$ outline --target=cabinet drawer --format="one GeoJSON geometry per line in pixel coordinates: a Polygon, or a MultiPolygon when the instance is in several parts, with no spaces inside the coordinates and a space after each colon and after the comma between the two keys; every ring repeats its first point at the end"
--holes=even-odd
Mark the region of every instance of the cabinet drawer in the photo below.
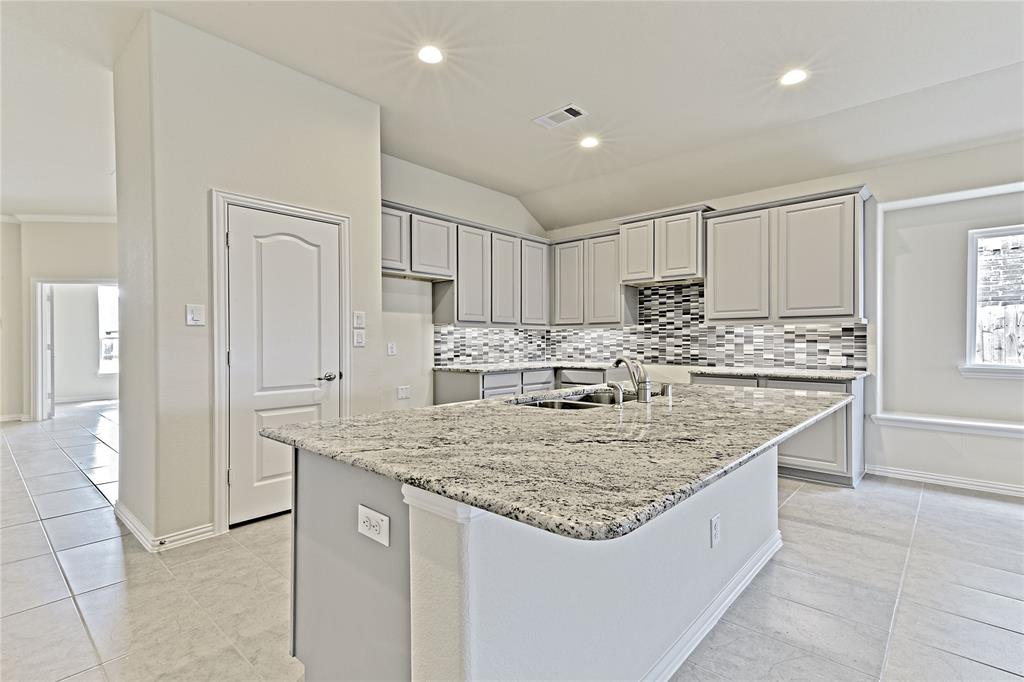
{"type": "Polygon", "coordinates": [[[520,394],[520,389],[518,385],[511,387],[496,388],[483,391],[483,398],[487,399],[505,396],[515,396],[520,394]]]}
{"type": "Polygon", "coordinates": [[[559,374],[559,380],[560,384],[578,384],[587,385],[604,383],[604,370],[599,370],[562,369],[559,374]]]}
{"type": "Polygon", "coordinates": [[[554,382],[554,369],[543,369],[541,370],[531,370],[522,372],[522,383],[524,386],[528,384],[549,384],[554,382]]]}
{"type": "Polygon", "coordinates": [[[519,388],[520,384],[520,372],[510,372],[508,373],[501,373],[485,374],[483,377],[483,388],[485,391],[489,389],[511,387],[519,388]]]}
{"type": "Polygon", "coordinates": [[[727,377],[725,376],[709,376],[693,375],[691,379],[692,384],[720,385],[757,387],[758,383],[756,378],[727,377]]]}
{"type": "Polygon", "coordinates": [[[553,380],[547,383],[527,384],[523,384],[522,390],[523,394],[532,392],[552,390],[556,387],[553,380]]]}
{"type": "Polygon", "coordinates": [[[784,380],[772,380],[764,380],[764,387],[795,390],[820,391],[843,393],[848,393],[846,384],[837,382],[784,380]]]}

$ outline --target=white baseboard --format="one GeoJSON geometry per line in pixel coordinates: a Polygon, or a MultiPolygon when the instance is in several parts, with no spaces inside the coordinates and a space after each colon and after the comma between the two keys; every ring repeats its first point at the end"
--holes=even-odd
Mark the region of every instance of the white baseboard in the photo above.
{"type": "Polygon", "coordinates": [[[115,400],[119,397],[117,395],[103,394],[96,395],[74,396],[63,397],[54,400],[54,404],[65,404],[83,402],[89,402],[115,400]]]}
{"type": "Polygon", "coordinates": [[[783,545],[780,531],[776,531],[755,553],[733,577],[695,621],[690,625],[642,678],[644,680],[669,680],[708,633],[718,622],[729,607],[742,593],[761,569],[783,545]]]}
{"type": "Polygon", "coordinates": [[[27,421],[27,415],[21,414],[11,414],[9,415],[0,415],[0,422],[15,421],[27,421]]]}
{"type": "Polygon", "coordinates": [[[162,536],[156,536],[129,510],[119,501],[114,508],[115,515],[122,521],[140,543],[150,552],[158,552],[212,537],[216,534],[212,523],[202,525],[162,536]]]}
{"type": "Polygon", "coordinates": [[[955,476],[945,475],[906,469],[874,465],[866,465],[866,473],[894,478],[917,481],[939,485],[1001,494],[1018,497],[1024,497],[1024,485],[1001,483],[955,476]]]}

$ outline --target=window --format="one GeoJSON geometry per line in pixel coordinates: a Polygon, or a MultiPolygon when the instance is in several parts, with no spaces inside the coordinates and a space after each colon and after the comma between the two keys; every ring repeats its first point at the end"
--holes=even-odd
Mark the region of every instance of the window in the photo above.
{"type": "Polygon", "coordinates": [[[101,285],[97,287],[98,303],[98,325],[100,341],[100,354],[98,368],[98,374],[115,374],[119,372],[119,335],[118,286],[101,285]]]}
{"type": "Polygon", "coordinates": [[[1013,226],[971,230],[968,234],[968,297],[966,361],[960,371],[966,376],[1009,377],[1024,377],[1024,224],[1013,226]]]}

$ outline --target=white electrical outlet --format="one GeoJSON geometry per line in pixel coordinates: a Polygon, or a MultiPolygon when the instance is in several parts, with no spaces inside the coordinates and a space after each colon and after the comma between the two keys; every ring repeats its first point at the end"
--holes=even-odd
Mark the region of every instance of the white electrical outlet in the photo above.
{"type": "Polygon", "coordinates": [[[358,348],[365,347],[365,330],[361,329],[353,329],[353,346],[358,348]]]}
{"type": "Polygon", "coordinates": [[[399,400],[410,399],[411,397],[411,387],[407,385],[402,386],[398,386],[397,391],[397,397],[399,400]]]}
{"type": "Polygon", "coordinates": [[[389,517],[376,511],[362,505],[358,505],[358,532],[389,548],[390,534],[390,521],[389,517]]]}
{"type": "Polygon", "coordinates": [[[721,538],[720,514],[717,514],[710,519],[710,533],[711,547],[713,548],[717,545],[721,538]]]}
{"type": "Polygon", "coordinates": [[[393,342],[389,342],[387,345],[387,356],[397,356],[397,344],[393,342]]]}
{"type": "Polygon", "coordinates": [[[365,328],[365,320],[366,320],[364,311],[353,311],[353,328],[357,329],[361,329],[365,328]]]}

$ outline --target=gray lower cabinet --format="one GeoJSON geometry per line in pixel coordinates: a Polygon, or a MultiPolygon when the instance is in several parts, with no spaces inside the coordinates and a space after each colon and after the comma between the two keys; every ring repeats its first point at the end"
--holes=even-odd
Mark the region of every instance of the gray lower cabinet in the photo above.
{"type": "Polygon", "coordinates": [[[554,280],[555,284],[554,303],[554,324],[582,324],[584,320],[584,240],[554,245],[554,280]]]}
{"type": "Polygon", "coordinates": [[[491,233],[480,229],[462,226],[458,226],[458,277],[456,282],[457,296],[457,320],[465,322],[489,322],[491,317],[491,233]]]}
{"type": "Polygon", "coordinates": [[[863,403],[864,379],[842,382],[692,375],[692,384],[705,384],[832,392],[853,394],[854,399],[852,403],[787,439],[778,446],[780,474],[794,477],[856,487],[864,474],[863,435],[864,408],[863,403]]]}
{"type": "Polygon", "coordinates": [[[520,323],[522,264],[521,266],[522,240],[497,233],[491,233],[491,245],[490,318],[492,322],[516,324],[520,323]]]}
{"type": "Polygon", "coordinates": [[[522,240],[521,245],[521,323],[525,325],[549,325],[550,273],[550,246],[532,241],[522,240]]]}
{"type": "Polygon", "coordinates": [[[418,215],[412,215],[410,228],[411,238],[410,272],[419,274],[430,275],[454,279],[456,271],[455,255],[456,225],[450,222],[418,215]]]}
{"type": "Polygon", "coordinates": [[[454,372],[439,370],[434,371],[434,404],[441,404],[516,395],[555,388],[555,369],[547,369],[487,373],[475,372],[454,372]]]}
{"type": "Polygon", "coordinates": [[[708,220],[706,228],[707,250],[706,319],[756,319],[769,317],[770,255],[770,229],[772,212],[768,209],[751,213],[737,214],[708,220]]]}

